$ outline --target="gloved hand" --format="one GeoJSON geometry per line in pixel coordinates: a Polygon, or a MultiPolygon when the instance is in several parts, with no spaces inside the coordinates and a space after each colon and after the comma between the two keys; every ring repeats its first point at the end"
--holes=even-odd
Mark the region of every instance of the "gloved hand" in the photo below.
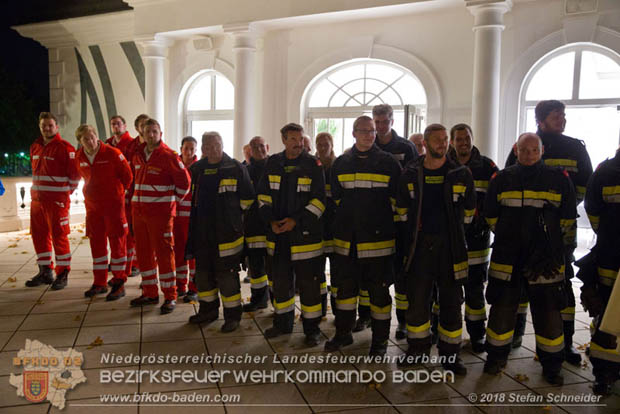
{"type": "Polygon", "coordinates": [[[604,304],[597,290],[596,285],[592,284],[584,284],[581,288],[581,293],[580,297],[584,310],[588,311],[589,315],[593,318],[598,316],[602,313],[604,308],[604,304]]]}

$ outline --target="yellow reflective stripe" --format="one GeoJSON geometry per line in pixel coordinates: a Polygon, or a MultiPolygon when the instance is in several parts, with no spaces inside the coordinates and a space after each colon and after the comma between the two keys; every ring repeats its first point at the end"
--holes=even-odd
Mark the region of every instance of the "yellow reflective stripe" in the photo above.
{"type": "Polygon", "coordinates": [[[325,190],[327,191],[331,191],[331,184],[326,184],[325,186],[325,190]]]}
{"type": "Polygon", "coordinates": [[[322,305],[320,302],[319,304],[310,306],[308,306],[301,304],[301,310],[304,312],[308,312],[306,313],[321,311],[322,309],[322,305]]]}
{"type": "Polygon", "coordinates": [[[510,338],[514,335],[514,330],[512,330],[503,334],[498,334],[491,329],[491,328],[487,327],[487,335],[496,340],[500,341],[504,341],[510,338]]]}
{"type": "Polygon", "coordinates": [[[375,250],[383,249],[393,247],[395,246],[395,239],[391,239],[386,241],[361,243],[357,244],[357,247],[358,251],[375,250]]]}
{"type": "Polygon", "coordinates": [[[591,351],[594,350],[603,352],[615,355],[617,356],[620,355],[616,348],[605,348],[593,342],[590,342],[589,346],[591,351]]]}
{"type": "Polygon", "coordinates": [[[272,204],[272,198],[270,195],[260,194],[258,196],[258,200],[267,203],[272,204]]]}
{"type": "Polygon", "coordinates": [[[576,312],[576,308],[574,307],[567,307],[563,309],[562,308],[561,313],[568,314],[575,314],[576,312]]]}
{"type": "Polygon", "coordinates": [[[269,182],[280,183],[281,181],[281,176],[277,175],[268,175],[268,180],[269,182]]]}
{"type": "Polygon", "coordinates": [[[560,226],[563,227],[569,227],[573,225],[576,221],[575,219],[561,219],[560,222],[560,226]]]}
{"type": "Polygon", "coordinates": [[[602,194],[605,195],[611,195],[620,194],[620,186],[604,186],[602,189],[602,194]]]}
{"type": "Polygon", "coordinates": [[[409,191],[413,191],[414,189],[414,184],[410,182],[407,185],[409,191]]]}
{"type": "Polygon", "coordinates": [[[407,298],[406,294],[396,293],[395,294],[395,299],[398,300],[406,301],[407,299],[407,298]]]}
{"type": "Polygon", "coordinates": [[[267,240],[266,244],[268,249],[272,249],[271,250],[275,249],[275,242],[269,241],[267,240]]]}
{"type": "Polygon", "coordinates": [[[486,217],[485,219],[490,226],[494,226],[497,223],[498,219],[497,217],[486,217]]]}
{"type": "Polygon", "coordinates": [[[230,302],[238,300],[240,300],[241,296],[240,293],[228,297],[221,295],[220,295],[223,302],[230,302]]]}
{"type": "Polygon", "coordinates": [[[593,224],[599,224],[600,220],[600,216],[590,215],[588,213],[588,217],[592,225],[593,224]]]}
{"type": "Polygon", "coordinates": [[[513,265],[508,265],[496,263],[492,261],[490,264],[490,269],[499,271],[507,273],[512,273],[513,269],[513,265]]]}
{"type": "Polygon", "coordinates": [[[251,278],[250,280],[251,284],[257,284],[262,283],[268,281],[268,275],[266,274],[258,278],[251,278]]]}
{"type": "Polygon", "coordinates": [[[386,307],[381,307],[374,305],[371,302],[370,307],[371,311],[377,313],[381,313],[385,314],[387,313],[391,313],[391,304],[384,306],[386,307]]]}
{"type": "Polygon", "coordinates": [[[340,199],[334,199],[335,204],[336,204],[338,207],[341,201],[340,199]]]}
{"type": "Polygon", "coordinates": [[[351,181],[355,181],[355,174],[340,174],[342,175],[338,175],[338,179],[340,182],[351,181]]]}
{"type": "Polygon", "coordinates": [[[454,331],[449,331],[444,328],[440,325],[438,327],[438,332],[443,335],[452,338],[457,338],[461,336],[462,334],[462,328],[459,329],[454,331]]]}
{"type": "Polygon", "coordinates": [[[475,209],[465,209],[464,211],[465,217],[470,217],[474,216],[475,212],[475,209]]]}
{"type": "Polygon", "coordinates": [[[488,188],[489,184],[489,181],[487,180],[475,180],[474,183],[475,187],[478,188],[488,188]]]}
{"type": "Polygon", "coordinates": [[[416,333],[422,332],[426,330],[430,329],[430,321],[429,321],[424,324],[419,326],[415,326],[409,325],[407,323],[407,330],[411,332],[416,333]]]}
{"type": "Polygon", "coordinates": [[[549,158],[544,160],[545,164],[551,166],[570,166],[575,167],[577,166],[577,162],[576,160],[566,159],[553,159],[549,158]]]}
{"type": "Polygon", "coordinates": [[[240,201],[241,205],[247,208],[248,207],[252,205],[254,201],[254,199],[241,199],[240,201]]]}
{"type": "Polygon", "coordinates": [[[488,249],[473,251],[468,251],[468,258],[474,258],[487,257],[490,252],[490,248],[486,248],[488,249]]]}
{"type": "Polygon", "coordinates": [[[453,192],[462,194],[465,193],[466,189],[466,186],[462,185],[454,185],[452,186],[453,192]]]}
{"type": "Polygon", "coordinates": [[[229,179],[224,179],[220,180],[219,186],[236,185],[237,185],[237,179],[227,178],[229,179]]]}
{"type": "Polygon", "coordinates": [[[312,181],[312,179],[311,178],[303,177],[299,177],[297,181],[297,184],[300,185],[310,185],[312,181]]]}
{"type": "Polygon", "coordinates": [[[396,207],[396,212],[400,215],[404,215],[408,213],[408,208],[406,207],[396,207]]]}
{"type": "Polygon", "coordinates": [[[240,245],[244,243],[244,237],[242,236],[236,240],[232,242],[219,244],[218,246],[219,250],[226,250],[231,249],[240,245]]]}
{"type": "Polygon", "coordinates": [[[581,186],[577,185],[576,187],[575,185],[576,192],[579,194],[585,194],[586,192],[586,188],[585,186],[581,186]]]}
{"type": "Polygon", "coordinates": [[[262,235],[263,236],[257,236],[247,237],[245,238],[246,242],[251,243],[261,242],[265,242],[266,240],[266,236],[262,235]]]}
{"type": "Polygon", "coordinates": [[[474,309],[466,305],[465,308],[466,313],[468,313],[472,315],[485,315],[486,313],[486,308],[484,307],[480,309],[474,309]]]}
{"type": "Polygon", "coordinates": [[[390,197],[390,202],[392,206],[395,206],[396,204],[396,199],[392,197],[390,197]]]}
{"type": "Polygon", "coordinates": [[[312,198],[309,203],[321,210],[321,212],[324,212],[325,208],[324,204],[318,199],[316,198],[312,198]]]}
{"type": "Polygon", "coordinates": [[[460,272],[458,271],[466,270],[468,267],[468,262],[466,261],[458,263],[452,265],[455,272],[460,272]]]}
{"type": "Polygon", "coordinates": [[[317,243],[305,245],[297,245],[291,246],[291,252],[294,253],[301,253],[319,250],[322,248],[322,242],[317,243]]]}
{"type": "Polygon", "coordinates": [[[348,241],[346,241],[338,239],[334,239],[333,242],[335,246],[349,249],[351,243],[348,241]]]}
{"type": "Polygon", "coordinates": [[[546,191],[537,191],[525,190],[523,193],[523,198],[548,200],[553,201],[560,202],[562,197],[560,193],[553,193],[546,191]]]}
{"type": "Polygon", "coordinates": [[[362,181],[373,181],[377,182],[388,183],[390,179],[389,175],[366,173],[356,173],[354,174],[344,174],[338,175],[338,180],[342,182],[359,180],[362,181]]]}
{"type": "Polygon", "coordinates": [[[219,289],[217,288],[214,289],[209,291],[198,292],[198,296],[201,297],[214,296],[218,294],[219,289]]]}
{"type": "Polygon", "coordinates": [[[294,305],[295,299],[294,297],[284,302],[278,303],[280,302],[274,301],[274,307],[277,309],[283,309],[289,306],[290,306],[294,305]]]}
{"type": "Polygon", "coordinates": [[[356,304],[357,302],[357,296],[354,297],[345,299],[336,299],[337,303],[342,304],[356,304]]]}
{"type": "Polygon", "coordinates": [[[497,195],[497,201],[500,201],[504,199],[521,199],[523,195],[521,191],[508,191],[506,192],[502,192],[497,195]]]}
{"type": "Polygon", "coordinates": [[[557,346],[564,343],[564,334],[557,338],[553,339],[551,339],[545,338],[539,335],[535,335],[536,339],[536,341],[543,345],[550,346],[557,346]]]}
{"type": "Polygon", "coordinates": [[[440,184],[444,182],[444,176],[425,176],[425,183],[430,184],[440,184]]]}
{"type": "Polygon", "coordinates": [[[604,277],[614,279],[616,279],[618,272],[617,270],[606,269],[601,267],[598,267],[598,275],[604,277]]]}

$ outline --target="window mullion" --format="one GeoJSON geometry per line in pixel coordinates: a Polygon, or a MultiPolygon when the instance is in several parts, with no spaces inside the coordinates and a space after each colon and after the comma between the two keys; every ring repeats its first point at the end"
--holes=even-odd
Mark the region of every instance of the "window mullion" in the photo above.
{"type": "Polygon", "coordinates": [[[580,77],[581,71],[582,50],[576,50],[575,55],[573,81],[572,100],[578,101],[579,97],[580,77]]]}

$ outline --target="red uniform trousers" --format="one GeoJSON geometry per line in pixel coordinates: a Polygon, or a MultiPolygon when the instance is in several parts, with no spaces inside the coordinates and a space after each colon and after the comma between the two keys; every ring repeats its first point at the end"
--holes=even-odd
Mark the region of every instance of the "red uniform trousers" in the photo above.
{"type": "MultiPolygon", "coordinates": [[[[126,275],[131,275],[133,267],[139,268],[136,253],[135,238],[133,232],[129,231],[126,236],[126,275]]],[[[126,201],[124,205],[125,211],[125,215],[127,222],[128,226],[133,229],[133,225],[131,204],[126,201]]]]}
{"type": "Polygon", "coordinates": [[[66,269],[70,271],[71,251],[68,236],[70,231],[69,220],[69,200],[67,197],[67,202],[63,203],[52,201],[32,201],[30,215],[30,228],[37,257],[37,264],[49,266],[53,268],[54,264],[52,260],[52,244],[55,254],[56,265],[55,270],[57,275],[66,269]]]}
{"type": "Polygon", "coordinates": [[[139,266],[142,277],[142,294],[147,297],[157,297],[157,268],[159,268],[159,281],[166,300],[176,300],[177,296],[175,277],[175,267],[173,233],[173,217],[166,215],[148,215],[141,211],[137,211],[133,208],[133,227],[139,266]]]}
{"type": "Polygon", "coordinates": [[[189,291],[198,292],[194,283],[195,267],[195,260],[193,259],[189,261],[185,260],[185,251],[188,235],[189,221],[189,217],[181,216],[175,216],[174,221],[173,233],[174,235],[174,247],[176,270],[176,285],[179,291],[185,291],[188,284],[188,272],[189,274],[189,291]]]}
{"type": "Polygon", "coordinates": [[[128,225],[124,216],[124,212],[112,211],[87,211],[86,220],[86,234],[89,238],[93,260],[94,285],[102,287],[106,286],[108,274],[108,253],[107,246],[109,241],[111,252],[111,269],[114,276],[113,280],[122,280],[123,282],[127,280],[126,265],[126,235],[128,232],[128,225]]]}

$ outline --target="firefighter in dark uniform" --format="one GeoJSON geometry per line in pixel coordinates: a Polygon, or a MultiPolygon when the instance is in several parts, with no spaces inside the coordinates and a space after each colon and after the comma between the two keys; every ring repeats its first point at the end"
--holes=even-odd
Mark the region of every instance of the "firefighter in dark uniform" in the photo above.
{"type": "MultiPolygon", "coordinates": [[[[392,129],[393,123],[393,110],[391,106],[387,104],[381,104],[373,107],[372,113],[375,124],[377,135],[375,143],[380,149],[393,155],[403,168],[411,161],[418,157],[417,149],[413,143],[400,136],[392,129]]],[[[406,339],[406,311],[408,306],[405,281],[398,277],[402,274],[399,270],[401,264],[399,255],[395,255],[395,269],[397,277],[395,281],[395,296],[396,312],[398,324],[395,334],[396,339],[406,339]]],[[[360,330],[364,328],[364,311],[368,316],[368,311],[363,308],[362,300],[367,300],[367,293],[364,288],[360,294],[360,304],[358,310],[360,318],[356,326],[356,330],[360,330]],[[366,298],[362,295],[366,292],[366,298]]]]}
{"type": "Polygon", "coordinates": [[[218,132],[204,132],[202,139],[202,152],[206,156],[190,167],[192,179],[192,208],[190,214],[190,223],[186,254],[187,259],[196,258],[196,268],[195,283],[198,291],[199,313],[188,318],[190,323],[210,323],[218,318],[221,297],[225,322],[220,329],[223,333],[231,332],[238,328],[242,313],[239,276],[240,264],[244,243],[243,214],[250,208],[254,201],[254,192],[249,175],[245,167],[222,151],[222,140],[218,132]]]}
{"type": "Polygon", "coordinates": [[[466,124],[457,124],[450,129],[450,148],[447,156],[456,164],[465,165],[472,172],[476,194],[476,211],[472,223],[466,231],[466,238],[468,249],[468,259],[469,269],[467,281],[464,286],[465,298],[465,317],[466,327],[469,334],[472,350],[476,353],[484,352],[484,339],[486,312],[484,297],[484,284],[487,279],[488,264],[490,257],[490,229],[484,218],[484,200],[491,176],[499,170],[492,160],[480,154],[478,148],[473,145],[473,135],[470,127],[466,124]]]}
{"type": "Polygon", "coordinates": [[[581,298],[584,306],[593,318],[594,330],[589,347],[589,357],[592,364],[595,378],[593,389],[594,393],[606,395],[611,392],[611,387],[620,377],[620,355],[617,350],[616,337],[600,330],[600,325],[620,268],[620,223],[618,219],[620,215],[620,148],[614,158],[607,160],[600,164],[588,183],[585,200],[585,208],[593,229],[597,234],[597,242],[589,255],[576,262],[580,269],[577,275],[583,282],[581,298]]]}
{"type": "MultiPolygon", "coordinates": [[[[250,208],[247,214],[245,222],[245,237],[246,251],[248,259],[248,272],[250,276],[251,292],[250,302],[243,305],[243,312],[253,312],[259,309],[265,309],[269,298],[268,281],[265,264],[266,250],[266,226],[260,216],[258,209],[258,203],[254,202],[250,208]]],[[[255,136],[250,141],[251,156],[247,168],[250,177],[254,188],[256,189],[263,174],[267,162],[268,154],[268,146],[263,138],[259,136],[255,136]]]]}
{"type": "Polygon", "coordinates": [[[303,149],[303,128],[297,124],[291,123],[284,126],[280,131],[285,148],[283,152],[270,156],[259,184],[258,192],[259,212],[267,227],[267,273],[272,280],[275,314],[272,327],[265,331],[265,337],[272,338],[293,332],[296,278],[299,289],[303,324],[306,346],[317,346],[320,342],[320,330],[319,325],[322,315],[320,280],[317,270],[322,254],[322,235],[323,231],[321,218],[325,210],[325,188],[324,175],[319,161],[303,149]]]}
{"type": "Polygon", "coordinates": [[[495,234],[486,297],[491,306],[486,334],[487,359],[484,369],[485,373],[498,374],[506,364],[513,339],[516,316],[522,291],[525,290],[531,302],[531,310],[536,339],[536,352],[543,369],[543,375],[550,384],[560,385],[564,382],[560,372],[564,356],[564,337],[561,310],[566,307],[567,298],[564,280],[566,267],[564,251],[567,244],[571,242],[570,230],[576,219],[576,206],[574,189],[566,171],[559,168],[546,165],[540,160],[544,150],[540,138],[531,132],[520,135],[516,145],[518,164],[502,170],[491,180],[485,201],[485,217],[495,234]]]}
{"type": "MultiPolygon", "coordinates": [[[[566,136],[562,134],[566,125],[565,106],[562,102],[555,100],[545,100],[538,103],[535,109],[535,115],[538,126],[537,135],[541,138],[544,148],[543,160],[546,165],[560,167],[567,171],[574,186],[576,195],[576,203],[579,204],[584,198],[587,183],[592,173],[591,161],[583,141],[566,136]]],[[[568,299],[566,308],[562,310],[562,317],[564,325],[564,332],[566,361],[577,366],[581,363],[581,356],[572,343],[572,338],[574,333],[575,301],[571,280],[574,275],[573,269],[571,264],[574,260],[573,253],[577,245],[576,240],[577,225],[576,221],[569,233],[573,240],[566,248],[566,273],[565,282],[567,287],[566,292],[568,299]]],[[[520,303],[514,338],[513,347],[520,347],[525,328],[527,307],[528,305],[527,298],[524,293],[520,303]]],[[[506,167],[516,163],[516,154],[510,153],[506,162],[506,167]]]]}
{"type": "Polygon", "coordinates": [[[335,214],[333,231],[338,275],[336,283],[337,292],[335,318],[336,334],[325,346],[326,351],[335,351],[353,342],[352,331],[355,325],[355,311],[361,284],[366,286],[369,294],[372,340],[370,355],[382,355],[386,353],[390,327],[392,302],[388,287],[393,283],[393,257],[396,249],[395,206],[396,186],[400,171],[399,163],[388,153],[381,150],[375,145],[375,124],[369,116],[363,116],[356,119],[353,126],[353,135],[356,141],[352,148],[336,159],[332,168],[332,197],[337,206],[335,214]]]}
{"type": "Polygon", "coordinates": [[[408,351],[399,361],[400,366],[416,365],[416,357],[429,354],[431,346],[430,305],[433,294],[433,285],[437,286],[440,308],[438,335],[438,354],[446,359],[442,363],[444,368],[458,375],[465,375],[467,370],[458,356],[461,347],[462,325],[461,307],[463,300],[463,284],[467,277],[468,269],[465,227],[471,223],[475,213],[476,199],[472,175],[467,167],[457,164],[447,158],[448,136],[445,127],[439,124],[430,124],[424,132],[424,142],[426,154],[408,165],[402,175],[398,185],[397,212],[400,217],[400,225],[405,253],[404,267],[409,305],[407,316],[408,351]]]}
{"type": "Polygon", "coordinates": [[[315,143],[317,150],[316,156],[318,157],[322,165],[325,177],[326,207],[323,217],[323,258],[319,270],[322,276],[321,288],[323,309],[323,316],[326,316],[327,304],[327,288],[325,272],[325,266],[328,257],[330,262],[330,298],[332,313],[335,309],[335,299],[337,295],[337,289],[334,283],[337,279],[337,265],[334,259],[333,230],[333,224],[336,206],[333,200],[331,190],[331,173],[333,164],[336,158],[333,149],[333,137],[328,132],[323,132],[316,136],[315,143]]]}

